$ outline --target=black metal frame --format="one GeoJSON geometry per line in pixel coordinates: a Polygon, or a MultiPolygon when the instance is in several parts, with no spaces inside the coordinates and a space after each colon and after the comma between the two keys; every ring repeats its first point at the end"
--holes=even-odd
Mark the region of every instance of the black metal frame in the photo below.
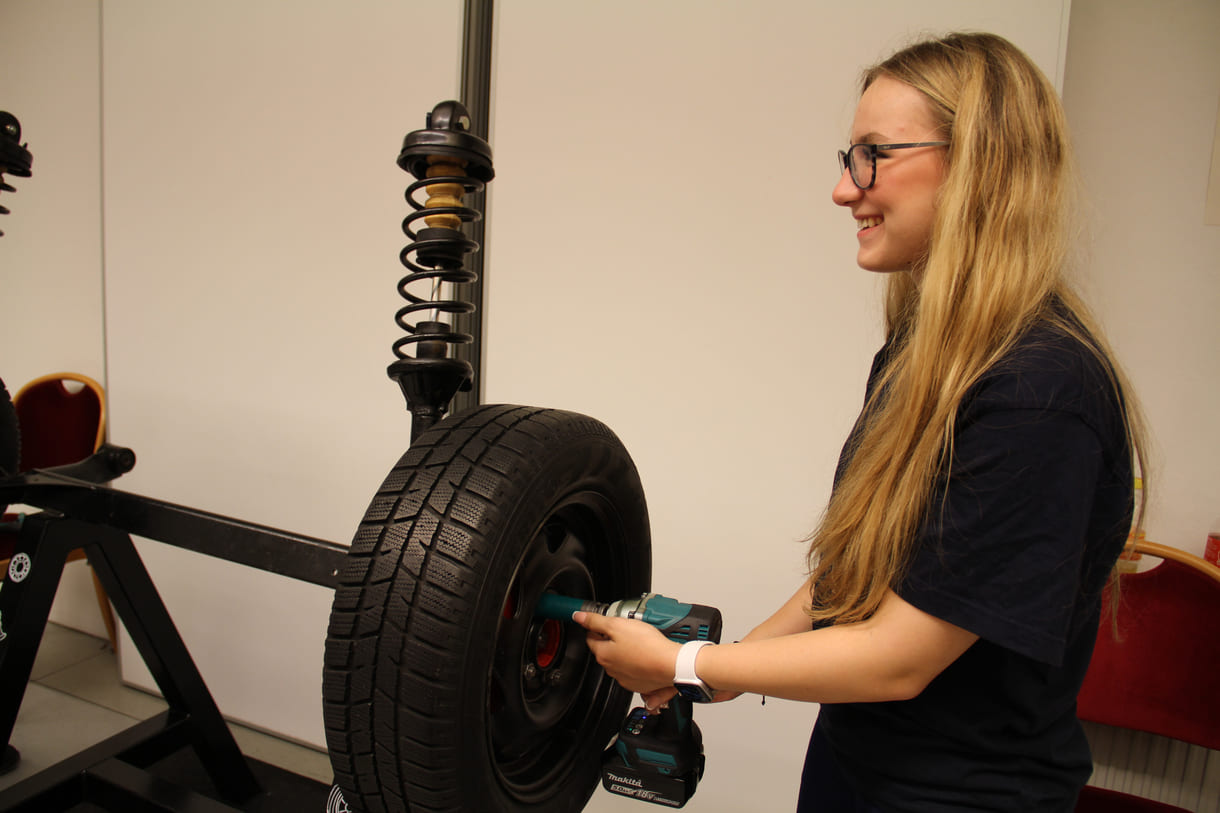
{"type": "Polygon", "coordinates": [[[840,167],[840,173],[850,170],[850,176],[855,186],[862,191],[867,191],[875,184],[876,176],[876,163],[879,152],[892,150],[949,145],[950,141],[928,141],[920,142],[884,144],[860,143],[850,145],[847,151],[839,150],[838,155],[840,167]],[[856,162],[852,155],[859,149],[864,150],[868,157],[871,174],[868,185],[862,185],[857,178],[856,162]]]}
{"type": "Polygon", "coordinates": [[[344,546],[120,491],[98,484],[128,470],[135,457],[108,445],[82,464],[20,475],[0,482],[0,504],[21,503],[46,510],[24,520],[8,576],[0,592],[0,736],[8,744],[69,551],[82,548],[169,706],[168,710],[0,792],[0,810],[46,813],[87,801],[105,804],[110,810],[218,812],[237,809],[161,780],[145,768],[175,751],[191,746],[221,796],[235,803],[245,802],[261,789],[214,702],[132,542],[133,534],[333,589],[347,550],[344,546]],[[129,461],[115,470],[115,459],[129,461]]]}

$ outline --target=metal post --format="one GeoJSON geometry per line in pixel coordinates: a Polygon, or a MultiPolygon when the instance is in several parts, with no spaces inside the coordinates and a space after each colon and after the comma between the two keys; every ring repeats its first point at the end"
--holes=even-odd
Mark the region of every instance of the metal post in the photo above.
{"type": "MultiPolygon", "coordinates": [[[[494,0],[467,0],[465,4],[462,56],[461,101],[471,116],[473,134],[487,141],[489,134],[494,0]]],[[[482,373],[482,347],[483,331],[485,256],[487,252],[485,226],[487,210],[486,191],[470,194],[469,206],[484,213],[484,219],[466,226],[468,236],[483,247],[469,258],[468,267],[478,275],[477,281],[465,286],[460,298],[475,305],[474,313],[459,315],[455,320],[455,328],[474,337],[473,343],[455,348],[455,357],[469,361],[474,372],[474,388],[468,393],[457,392],[452,402],[450,414],[481,403],[482,373]]]]}

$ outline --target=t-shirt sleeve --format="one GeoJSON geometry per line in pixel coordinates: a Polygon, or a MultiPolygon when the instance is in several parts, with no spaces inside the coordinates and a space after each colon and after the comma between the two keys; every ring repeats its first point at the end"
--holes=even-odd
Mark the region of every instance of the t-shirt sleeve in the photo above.
{"type": "Polygon", "coordinates": [[[1077,596],[1092,499],[1102,461],[1102,444],[1093,430],[1073,411],[1025,408],[985,403],[959,416],[950,476],[935,492],[907,574],[898,591],[906,601],[926,612],[968,630],[993,643],[1052,666],[1061,664],[1077,596]]]}

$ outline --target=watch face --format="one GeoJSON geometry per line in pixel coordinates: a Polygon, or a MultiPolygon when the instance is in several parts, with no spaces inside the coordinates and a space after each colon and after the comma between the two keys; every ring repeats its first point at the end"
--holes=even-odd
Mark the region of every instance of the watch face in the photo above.
{"type": "Polygon", "coordinates": [[[689,683],[675,683],[675,688],[683,698],[693,702],[705,703],[712,702],[713,696],[702,685],[689,683]]]}

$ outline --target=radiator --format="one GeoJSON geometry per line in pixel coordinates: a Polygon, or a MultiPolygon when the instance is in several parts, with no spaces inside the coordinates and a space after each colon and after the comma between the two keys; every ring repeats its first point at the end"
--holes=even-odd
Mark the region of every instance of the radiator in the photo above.
{"type": "Polygon", "coordinates": [[[1220,752],[1158,736],[1085,722],[1084,727],[1092,748],[1095,768],[1090,784],[1105,788],[1129,793],[1182,807],[1197,813],[1220,813],[1220,752]]]}

